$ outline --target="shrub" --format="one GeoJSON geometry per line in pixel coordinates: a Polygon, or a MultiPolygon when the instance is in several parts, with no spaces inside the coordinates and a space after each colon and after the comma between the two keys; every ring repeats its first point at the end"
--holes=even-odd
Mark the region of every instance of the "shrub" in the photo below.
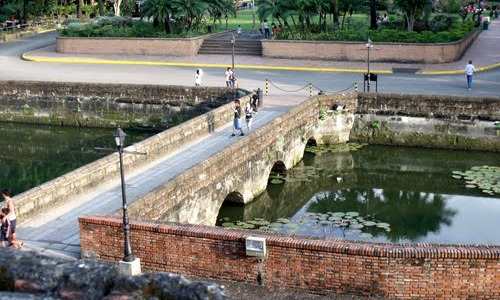
{"type": "Polygon", "coordinates": [[[431,31],[436,32],[444,31],[449,30],[453,23],[453,21],[452,17],[445,15],[435,15],[431,20],[429,26],[431,31]]]}

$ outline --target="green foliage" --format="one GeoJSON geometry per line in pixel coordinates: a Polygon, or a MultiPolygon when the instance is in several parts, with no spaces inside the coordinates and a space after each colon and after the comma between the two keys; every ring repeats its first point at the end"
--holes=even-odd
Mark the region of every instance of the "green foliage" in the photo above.
{"type": "Polygon", "coordinates": [[[69,23],[67,27],[61,31],[61,35],[72,37],[153,37],[159,38],[164,37],[186,37],[188,36],[201,34],[204,32],[197,32],[168,34],[161,28],[156,27],[150,22],[141,21],[126,17],[99,17],[89,23],[83,23],[77,22],[69,23]]]}
{"type": "Polygon", "coordinates": [[[278,38],[286,40],[307,40],[330,41],[366,41],[369,36],[373,42],[395,42],[418,43],[443,43],[457,41],[469,34],[473,29],[473,22],[467,22],[463,24],[456,24],[447,31],[434,32],[430,31],[415,32],[411,32],[394,29],[383,29],[371,31],[367,30],[339,30],[331,32],[313,33],[296,30],[294,31],[285,31],[279,34],[278,38]]]}
{"type": "Polygon", "coordinates": [[[447,15],[437,15],[432,18],[432,19],[429,24],[431,31],[436,32],[449,30],[451,26],[453,23],[453,18],[447,15]]]}

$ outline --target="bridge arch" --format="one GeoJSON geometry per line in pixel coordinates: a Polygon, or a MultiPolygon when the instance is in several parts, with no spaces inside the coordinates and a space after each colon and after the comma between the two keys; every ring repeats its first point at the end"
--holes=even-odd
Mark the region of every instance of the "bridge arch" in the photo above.
{"type": "Polygon", "coordinates": [[[276,161],[275,161],[271,168],[270,173],[271,174],[276,173],[274,174],[278,174],[284,176],[286,175],[287,170],[286,166],[284,162],[280,160],[276,161]]]}

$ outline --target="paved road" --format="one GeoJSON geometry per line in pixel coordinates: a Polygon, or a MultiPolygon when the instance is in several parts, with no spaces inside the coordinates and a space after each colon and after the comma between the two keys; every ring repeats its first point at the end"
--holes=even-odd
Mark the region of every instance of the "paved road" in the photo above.
{"type": "MultiPolygon", "coordinates": [[[[24,52],[53,44],[55,40],[55,33],[49,33],[16,42],[5,44],[0,44],[0,80],[14,79],[19,80],[32,80],[102,82],[160,84],[170,84],[193,85],[194,70],[187,68],[161,67],[157,66],[64,64],[50,63],[37,63],[22,61],[18,58],[24,52]]],[[[500,69],[491,72],[481,73],[476,76],[473,91],[469,92],[465,89],[465,77],[460,75],[450,76],[427,76],[399,74],[380,76],[379,92],[395,92],[481,96],[500,94],[500,69]]],[[[337,90],[352,85],[356,80],[361,88],[362,84],[360,74],[311,73],[307,72],[273,71],[242,70],[237,72],[241,87],[252,89],[263,86],[263,80],[268,77],[278,85],[290,89],[295,89],[310,81],[324,90],[337,90]]],[[[204,69],[204,85],[220,86],[224,84],[223,69],[204,69]]],[[[275,89],[271,89],[272,94],[284,94],[275,89]]]]}
{"type": "MultiPolygon", "coordinates": [[[[189,69],[147,66],[113,65],[78,65],[35,63],[22,61],[19,57],[23,52],[53,44],[56,34],[50,33],[7,44],[0,44],[0,80],[31,80],[129,83],[170,84],[191,85],[193,80],[193,70],[189,69]]],[[[90,196],[71,198],[65,206],[55,209],[45,216],[25,222],[19,226],[19,237],[28,241],[27,245],[36,249],[43,249],[48,252],[70,255],[79,255],[79,245],[77,216],[84,214],[108,214],[117,210],[120,202],[119,182],[115,181],[103,185],[95,190],[90,196]]],[[[161,158],[149,166],[129,175],[128,180],[131,202],[165,181],[151,182],[150,178],[171,178],[192,165],[202,161],[236,140],[229,138],[229,127],[185,147],[175,154],[161,158]],[[148,184],[141,178],[148,178],[148,184]],[[205,145],[199,148],[200,142],[205,145]]],[[[475,89],[470,93],[465,90],[463,76],[448,76],[430,77],[395,75],[383,76],[380,81],[380,91],[393,92],[447,94],[496,95],[500,94],[500,70],[478,75],[475,89]]],[[[263,80],[268,77],[277,85],[284,89],[294,90],[310,81],[324,90],[338,90],[352,85],[354,81],[359,81],[359,75],[273,71],[246,71],[238,72],[241,87],[251,89],[263,86],[263,80]]],[[[271,92],[273,96],[266,100],[267,108],[260,112],[256,121],[256,127],[262,126],[287,110],[293,105],[305,99],[308,93],[304,91],[289,94],[272,86],[271,92]]],[[[218,69],[205,69],[204,84],[218,86],[223,85],[223,71],[218,69]]]]}

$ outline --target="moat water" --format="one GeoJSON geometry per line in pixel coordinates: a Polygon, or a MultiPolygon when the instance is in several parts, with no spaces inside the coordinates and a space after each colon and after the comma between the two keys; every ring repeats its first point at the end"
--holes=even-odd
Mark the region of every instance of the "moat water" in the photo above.
{"type": "MultiPolygon", "coordinates": [[[[65,127],[32,125],[9,123],[0,123],[0,188],[8,188],[15,194],[23,192],[109,154],[115,150],[105,151],[95,150],[96,147],[115,149],[113,135],[114,129],[79,128],[65,127]]],[[[126,144],[129,145],[144,139],[153,134],[153,133],[124,130],[127,134],[126,144]]]]}
{"type": "Polygon", "coordinates": [[[333,239],[338,238],[376,242],[426,242],[450,244],[489,244],[500,245],[500,172],[500,154],[469,151],[455,151],[369,145],[354,151],[315,153],[306,153],[302,162],[286,173],[285,181],[278,179],[270,180],[266,191],[251,203],[244,206],[225,203],[221,209],[217,224],[232,228],[252,228],[323,239],[333,239]],[[477,171],[470,171],[469,186],[455,174],[472,169],[477,171]],[[488,183],[482,179],[482,175],[493,176],[488,183]],[[483,183],[487,186],[480,188],[473,185],[483,183]]]}

